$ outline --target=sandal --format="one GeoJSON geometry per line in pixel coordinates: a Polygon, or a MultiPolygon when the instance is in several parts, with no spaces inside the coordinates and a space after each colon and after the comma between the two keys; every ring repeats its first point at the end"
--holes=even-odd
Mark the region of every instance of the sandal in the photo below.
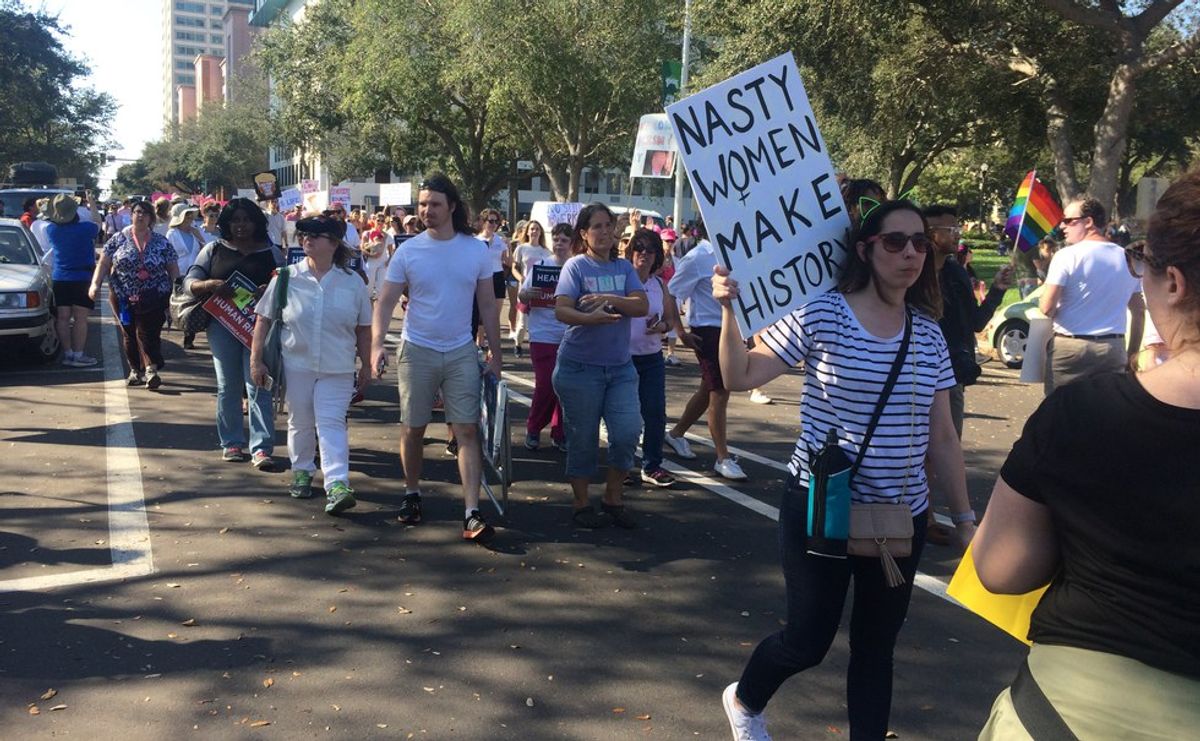
{"type": "Polygon", "coordinates": [[[588,529],[597,529],[607,527],[612,523],[611,518],[606,514],[598,512],[592,507],[586,507],[584,508],[575,510],[572,516],[573,523],[576,527],[588,529]]]}
{"type": "Polygon", "coordinates": [[[637,528],[636,522],[623,505],[614,505],[602,504],[602,513],[610,517],[613,524],[624,529],[633,529],[637,528]]]}

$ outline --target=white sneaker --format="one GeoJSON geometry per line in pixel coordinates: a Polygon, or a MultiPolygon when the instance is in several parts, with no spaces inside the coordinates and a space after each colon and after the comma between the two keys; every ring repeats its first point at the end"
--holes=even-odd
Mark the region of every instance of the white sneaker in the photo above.
{"type": "Polygon", "coordinates": [[[696,455],[692,450],[688,441],[682,437],[674,437],[670,432],[666,432],[664,438],[665,442],[671,447],[677,456],[683,459],[695,459],[696,455]]]}
{"type": "Polygon", "coordinates": [[[723,460],[718,460],[714,467],[715,471],[724,478],[731,480],[744,480],[748,478],[739,465],[735,456],[731,456],[723,460]]]}
{"type": "Polygon", "coordinates": [[[97,365],[99,361],[96,358],[81,354],[75,356],[73,362],[74,367],[89,367],[97,365]]]}
{"type": "Polygon", "coordinates": [[[673,354],[667,355],[664,359],[664,363],[669,366],[679,366],[682,362],[673,354]]]}
{"type": "Polygon", "coordinates": [[[763,405],[772,404],[774,400],[757,388],[752,390],[749,399],[751,403],[763,405]]]}
{"type": "Polygon", "coordinates": [[[765,713],[751,714],[739,708],[735,700],[737,681],[725,688],[722,694],[722,704],[729,721],[734,741],[771,741],[766,729],[765,713]]]}

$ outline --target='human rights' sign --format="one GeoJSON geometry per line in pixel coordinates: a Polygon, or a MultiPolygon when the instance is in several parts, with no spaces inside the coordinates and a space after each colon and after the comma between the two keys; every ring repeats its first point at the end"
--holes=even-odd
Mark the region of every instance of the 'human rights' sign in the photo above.
{"type": "Polygon", "coordinates": [[[848,246],[849,222],[828,153],[791,53],[784,54],[666,108],[688,176],[717,257],[740,283],[740,295],[734,313],[745,338],[834,286],[848,246]]]}

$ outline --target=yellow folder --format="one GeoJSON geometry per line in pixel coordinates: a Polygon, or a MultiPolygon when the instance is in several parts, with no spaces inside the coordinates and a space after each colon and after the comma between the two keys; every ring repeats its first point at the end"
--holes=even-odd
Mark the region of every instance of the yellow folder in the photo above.
{"type": "Polygon", "coordinates": [[[1027,593],[1018,595],[999,595],[987,590],[978,577],[973,559],[972,549],[968,547],[947,589],[947,593],[970,610],[1026,644],[1031,644],[1027,637],[1032,612],[1040,601],[1047,587],[1043,587],[1027,593]]]}

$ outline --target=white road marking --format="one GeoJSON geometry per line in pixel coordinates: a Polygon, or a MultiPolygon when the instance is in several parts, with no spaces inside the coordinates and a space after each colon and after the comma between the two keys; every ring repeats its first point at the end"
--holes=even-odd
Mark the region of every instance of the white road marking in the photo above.
{"type": "MultiPolygon", "coordinates": [[[[667,471],[688,482],[699,486],[776,522],[779,520],[779,509],[746,494],[722,482],[664,459],[663,466],[667,471]]],[[[947,585],[938,578],[917,572],[914,579],[914,585],[958,607],[963,606],[946,593],[947,585]]],[[[531,405],[531,398],[509,388],[510,399],[527,406],[531,405]]],[[[524,379],[506,371],[503,375],[506,380],[513,380],[524,385],[533,385],[524,379]]],[[[607,439],[602,428],[601,437],[607,439]]]]}
{"type": "Polygon", "coordinates": [[[154,572],[140,464],[121,359],[123,355],[115,326],[111,326],[112,312],[106,297],[101,295],[101,332],[105,373],[104,388],[109,539],[113,566],[0,581],[0,592],[28,591],[142,576],[154,572]]]}

